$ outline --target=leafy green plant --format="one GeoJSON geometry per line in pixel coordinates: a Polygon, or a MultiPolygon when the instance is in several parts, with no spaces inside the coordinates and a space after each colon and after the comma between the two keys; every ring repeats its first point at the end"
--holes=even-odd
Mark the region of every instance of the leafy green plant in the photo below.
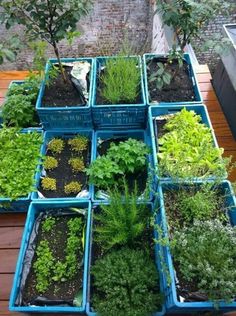
{"type": "Polygon", "coordinates": [[[107,155],[100,156],[94,161],[92,163],[89,168],[85,169],[90,178],[90,182],[99,187],[106,189],[117,184],[123,184],[123,177],[119,176],[124,176],[128,173],[132,173],[137,172],[147,165],[147,155],[150,151],[144,142],[134,139],[129,138],[127,141],[120,142],[118,145],[112,143],[106,154],[107,155]]]}
{"type": "Polygon", "coordinates": [[[198,291],[208,296],[209,300],[212,300],[216,302],[223,299],[229,302],[233,300],[236,290],[236,272],[235,268],[236,248],[236,228],[229,225],[224,225],[218,220],[213,220],[211,221],[196,221],[191,227],[184,227],[179,231],[175,232],[171,245],[171,249],[175,264],[178,264],[179,268],[179,272],[184,281],[188,283],[195,284],[198,291]]]}
{"type": "Polygon", "coordinates": [[[49,150],[53,153],[56,154],[60,154],[64,148],[65,144],[64,145],[64,140],[62,139],[56,138],[54,138],[48,143],[47,148],[49,150]]]}
{"type": "Polygon", "coordinates": [[[43,177],[41,181],[42,188],[45,190],[50,191],[56,191],[56,188],[57,184],[56,179],[48,177],[43,177]]]}
{"type": "Polygon", "coordinates": [[[110,187],[114,186],[116,183],[116,177],[124,175],[124,174],[119,165],[108,156],[99,156],[96,160],[92,162],[88,169],[87,167],[86,169],[86,173],[89,177],[89,181],[96,186],[102,188],[107,189],[110,187]]]}
{"type": "Polygon", "coordinates": [[[130,138],[126,141],[120,142],[118,145],[114,143],[111,143],[110,147],[108,150],[107,155],[112,159],[117,162],[117,163],[123,172],[124,173],[132,173],[141,169],[146,166],[147,162],[147,156],[149,153],[149,149],[146,144],[142,141],[130,138]]]}
{"type": "Polygon", "coordinates": [[[34,190],[34,182],[35,184],[34,176],[40,157],[40,148],[42,144],[42,137],[41,133],[34,132],[30,133],[20,133],[18,129],[14,128],[7,128],[3,127],[0,131],[0,155],[1,159],[0,168],[0,196],[6,198],[15,199],[26,196],[34,190]]]}
{"type": "Polygon", "coordinates": [[[170,118],[164,127],[166,132],[163,136],[158,139],[158,145],[159,171],[161,176],[168,176],[174,178],[192,178],[196,177],[205,178],[213,175],[216,177],[225,177],[227,165],[229,165],[229,159],[222,158],[223,149],[215,147],[214,146],[211,130],[204,124],[200,122],[200,116],[196,115],[194,111],[188,111],[185,108],[170,118]]]}
{"type": "Polygon", "coordinates": [[[71,147],[73,151],[77,152],[81,152],[87,149],[89,140],[87,137],[81,135],[77,135],[75,138],[71,139],[68,140],[68,143],[71,147]]]}
{"type": "Polygon", "coordinates": [[[146,204],[138,204],[138,198],[137,189],[133,192],[129,194],[127,184],[124,185],[125,191],[125,196],[116,189],[110,193],[110,205],[100,205],[100,212],[93,215],[97,223],[98,223],[95,228],[95,240],[100,244],[103,249],[108,250],[116,246],[127,246],[132,247],[137,243],[139,238],[148,226],[150,218],[146,204]]]}
{"type": "Polygon", "coordinates": [[[42,239],[37,247],[36,252],[37,258],[33,265],[33,268],[35,272],[37,281],[36,288],[37,289],[39,293],[43,293],[47,290],[50,285],[52,275],[54,267],[55,261],[52,251],[50,249],[48,241],[42,239]]]}
{"type": "Polygon", "coordinates": [[[122,102],[126,102],[130,103],[135,101],[139,93],[141,74],[140,69],[137,65],[137,59],[135,58],[124,57],[118,56],[118,57],[107,60],[105,66],[104,74],[101,75],[102,89],[101,94],[106,101],[112,104],[118,104],[122,102]]]}
{"type": "Polygon", "coordinates": [[[76,181],[71,181],[70,183],[65,185],[64,188],[64,192],[67,194],[72,194],[72,193],[76,194],[80,192],[82,188],[82,184],[80,182],[76,181]]]}
{"type": "Polygon", "coordinates": [[[46,156],[44,161],[43,165],[46,170],[52,170],[58,167],[58,160],[55,158],[51,156],[46,156]]]}
{"type": "Polygon", "coordinates": [[[9,126],[24,127],[32,126],[36,125],[35,119],[35,112],[34,107],[31,102],[26,96],[22,95],[13,95],[9,97],[8,97],[6,102],[4,104],[2,112],[3,121],[9,126]]]}
{"type": "Polygon", "coordinates": [[[42,231],[45,232],[50,232],[55,225],[56,221],[55,217],[49,216],[47,216],[45,220],[43,222],[42,227],[42,231]]]}
{"type": "MultiPolygon", "coordinates": [[[[65,0],[58,1],[52,0],[45,0],[41,1],[33,0],[20,0],[16,1],[4,0],[0,2],[4,12],[3,21],[8,29],[15,23],[23,25],[29,38],[33,41],[38,38],[48,43],[52,46],[59,64],[59,68],[64,79],[64,81],[67,81],[61,61],[58,45],[59,42],[67,37],[67,33],[70,32],[71,36],[76,30],[77,23],[81,17],[87,14],[93,1],[87,0],[78,1],[74,0],[69,1],[65,0]]],[[[77,33],[73,34],[77,36],[77,33]]]]}
{"type": "MultiPolygon", "coordinates": [[[[15,35],[6,40],[2,39],[1,38],[0,49],[0,65],[4,63],[6,60],[11,62],[15,61],[16,56],[19,50],[22,46],[19,38],[15,35]]],[[[1,21],[1,16],[0,18],[0,23],[1,21]]]]}
{"type": "Polygon", "coordinates": [[[77,158],[70,158],[68,162],[69,164],[70,165],[71,165],[73,171],[76,172],[83,171],[85,168],[83,160],[84,159],[79,157],[77,158]]]}
{"type": "Polygon", "coordinates": [[[140,316],[149,315],[157,309],[161,303],[161,297],[158,286],[158,277],[156,267],[149,257],[142,251],[132,250],[128,248],[123,248],[125,249],[110,253],[101,259],[97,260],[95,264],[92,268],[92,273],[94,277],[94,285],[96,289],[92,299],[93,306],[100,315],[107,316],[140,316]]]}

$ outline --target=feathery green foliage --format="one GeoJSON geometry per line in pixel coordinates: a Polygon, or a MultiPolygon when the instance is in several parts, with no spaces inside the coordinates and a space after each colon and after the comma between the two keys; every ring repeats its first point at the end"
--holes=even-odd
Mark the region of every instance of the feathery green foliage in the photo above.
{"type": "Polygon", "coordinates": [[[101,212],[94,215],[95,219],[98,224],[95,229],[95,239],[106,251],[116,246],[127,246],[131,247],[138,243],[138,239],[148,226],[150,219],[150,213],[146,204],[138,204],[137,188],[133,193],[129,193],[127,185],[124,183],[125,192],[121,193],[116,189],[110,193],[110,205],[100,205],[101,212]]]}
{"type": "Polygon", "coordinates": [[[104,99],[108,102],[112,104],[126,103],[130,103],[135,102],[139,92],[141,76],[141,72],[139,67],[137,58],[128,57],[124,57],[118,56],[118,57],[106,60],[104,73],[101,77],[101,81],[103,85],[101,93],[104,99]]]}

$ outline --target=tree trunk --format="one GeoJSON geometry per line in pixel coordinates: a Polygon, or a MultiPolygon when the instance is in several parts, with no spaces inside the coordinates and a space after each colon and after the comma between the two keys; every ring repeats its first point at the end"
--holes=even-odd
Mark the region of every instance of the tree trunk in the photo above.
{"type": "Polygon", "coordinates": [[[62,75],[63,79],[66,84],[67,81],[67,77],[66,77],[64,69],[62,65],[58,49],[56,44],[54,41],[53,45],[54,51],[57,58],[59,64],[59,68],[62,75]]]}

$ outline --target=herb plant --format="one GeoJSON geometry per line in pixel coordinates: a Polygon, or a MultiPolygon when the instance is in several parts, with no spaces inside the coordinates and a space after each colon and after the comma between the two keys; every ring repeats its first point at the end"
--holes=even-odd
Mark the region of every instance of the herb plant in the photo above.
{"type": "Polygon", "coordinates": [[[66,194],[72,194],[72,193],[76,194],[80,192],[82,188],[82,184],[80,182],[76,181],[71,181],[71,182],[65,185],[64,190],[66,194]]]}
{"type": "Polygon", "coordinates": [[[216,177],[224,177],[226,173],[226,167],[230,160],[222,158],[223,149],[214,146],[211,130],[204,124],[200,122],[201,118],[200,116],[196,115],[194,111],[188,111],[184,109],[168,119],[168,121],[164,127],[166,133],[158,139],[158,149],[159,167],[160,175],[175,178],[192,178],[196,177],[203,178],[209,177],[213,175],[216,177]]]}
{"type": "Polygon", "coordinates": [[[56,154],[60,154],[64,148],[65,144],[64,145],[64,141],[63,139],[55,138],[53,139],[48,143],[47,148],[49,150],[53,153],[56,154]]]}
{"type": "Polygon", "coordinates": [[[117,57],[118,58],[107,59],[105,66],[104,74],[101,75],[102,89],[101,94],[104,99],[108,102],[112,104],[118,104],[122,102],[130,103],[135,101],[139,93],[139,90],[141,78],[141,74],[140,69],[137,65],[137,59],[133,58],[117,57]]]}
{"type": "Polygon", "coordinates": [[[52,170],[58,167],[58,163],[57,159],[51,156],[46,156],[43,164],[45,169],[48,170],[52,170]]]}
{"type": "Polygon", "coordinates": [[[40,154],[40,149],[42,142],[42,135],[36,132],[28,133],[20,133],[18,129],[14,128],[7,128],[3,127],[0,131],[0,155],[1,159],[0,166],[0,196],[5,198],[16,199],[22,197],[26,197],[29,193],[33,191],[35,182],[34,177],[37,165],[39,164],[40,154]]]}
{"type": "Polygon", "coordinates": [[[94,161],[92,163],[89,168],[85,169],[90,178],[90,182],[98,187],[106,189],[117,184],[123,185],[123,177],[129,173],[137,172],[146,166],[147,162],[147,155],[150,151],[144,142],[130,138],[127,141],[121,142],[117,145],[112,143],[106,154],[107,155],[100,156],[94,161]]]}
{"type": "Polygon", "coordinates": [[[55,225],[56,221],[55,217],[49,216],[47,216],[47,217],[44,221],[42,225],[42,231],[45,232],[50,232],[55,225]]]}
{"type": "Polygon", "coordinates": [[[94,294],[92,303],[95,309],[100,315],[107,316],[140,316],[149,315],[157,309],[161,303],[161,298],[158,286],[158,277],[156,268],[154,264],[144,252],[139,250],[132,250],[128,248],[123,248],[125,249],[110,253],[101,259],[97,260],[95,264],[92,268],[92,273],[94,277],[94,285],[96,289],[94,294]]]}
{"type": "Polygon", "coordinates": [[[41,182],[43,189],[49,191],[47,190],[52,191],[56,191],[56,188],[57,184],[56,179],[48,177],[43,177],[41,181],[41,182]]]}
{"type": "Polygon", "coordinates": [[[184,227],[180,230],[175,232],[171,245],[171,249],[175,264],[178,264],[181,277],[185,282],[197,285],[196,286],[196,290],[208,296],[208,299],[216,302],[220,300],[226,300],[228,303],[234,299],[236,291],[236,272],[235,268],[236,254],[236,228],[229,225],[224,225],[218,220],[213,220],[211,221],[196,221],[191,227],[184,227]]]}
{"type": "Polygon", "coordinates": [[[68,140],[68,144],[71,146],[73,152],[74,151],[79,153],[87,149],[89,140],[87,137],[80,135],[79,135],[74,138],[68,140]]]}
{"type": "Polygon", "coordinates": [[[79,157],[77,158],[70,158],[68,162],[69,164],[70,165],[71,165],[73,171],[75,172],[79,172],[84,170],[85,168],[83,160],[83,158],[79,157]]]}
{"type": "Polygon", "coordinates": [[[116,189],[110,193],[110,205],[100,205],[101,212],[95,213],[94,217],[97,223],[95,230],[95,240],[100,244],[103,249],[108,250],[117,246],[127,246],[132,247],[138,243],[139,237],[143,234],[144,230],[148,227],[150,218],[146,204],[137,204],[138,199],[137,190],[129,194],[127,185],[124,185],[125,189],[125,197],[116,189]]]}

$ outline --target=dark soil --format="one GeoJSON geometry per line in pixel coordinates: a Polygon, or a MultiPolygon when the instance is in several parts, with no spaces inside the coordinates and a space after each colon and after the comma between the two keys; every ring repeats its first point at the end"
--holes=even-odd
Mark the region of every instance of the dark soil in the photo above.
{"type": "Polygon", "coordinates": [[[153,120],[154,124],[154,128],[156,137],[157,139],[163,136],[166,132],[164,128],[164,127],[167,122],[167,120],[165,119],[159,119],[157,120],[153,120]]]}
{"type": "MultiPolygon", "coordinates": [[[[145,191],[148,177],[148,169],[147,167],[142,170],[131,174],[126,174],[125,179],[127,183],[129,190],[129,191],[133,191],[135,187],[135,183],[137,186],[137,194],[141,194],[145,191]]],[[[100,156],[105,155],[111,144],[112,143],[118,144],[123,141],[125,141],[129,138],[116,138],[112,139],[105,140],[96,148],[100,156]]],[[[117,179],[117,184],[120,179],[119,175],[117,179]]],[[[94,189],[97,190],[97,188],[94,189]]]]}
{"type": "MultiPolygon", "coordinates": [[[[51,301],[56,300],[64,300],[69,302],[72,304],[74,298],[78,292],[82,289],[83,283],[83,268],[79,269],[76,275],[72,280],[68,280],[64,282],[55,282],[53,281],[46,292],[42,294],[39,294],[36,288],[36,276],[34,272],[33,265],[37,258],[35,254],[34,254],[30,270],[28,275],[23,293],[23,305],[33,304],[36,299],[40,297],[42,298],[46,298],[51,301]]],[[[63,262],[65,258],[64,248],[66,248],[66,244],[68,235],[68,231],[67,224],[70,219],[78,215],[74,215],[56,216],[56,224],[51,232],[42,232],[42,220],[39,227],[38,235],[36,237],[35,242],[36,248],[41,240],[48,240],[50,248],[53,252],[54,257],[63,262]]],[[[81,263],[83,262],[83,253],[78,253],[78,262],[81,263]]]]}
{"type": "MultiPolygon", "coordinates": [[[[110,105],[111,103],[107,101],[107,100],[103,98],[102,93],[104,86],[104,85],[101,79],[101,76],[103,76],[106,70],[105,69],[98,73],[97,76],[97,80],[96,97],[96,104],[99,105],[110,105]]],[[[119,100],[121,101],[117,104],[141,104],[142,102],[142,95],[141,90],[141,86],[140,84],[139,93],[136,98],[136,99],[131,102],[129,102],[126,100],[119,100]]]]}
{"type": "MultiPolygon", "coordinates": [[[[156,81],[150,82],[148,81],[148,88],[151,102],[180,102],[195,101],[195,97],[192,80],[189,76],[189,65],[184,61],[183,67],[179,68],[177,60],[172,63],[167,65],[166,71],[172,75],[172,79],[169,85],[164,84],[162,90],[158,90],[156,86],[156,81]]],[[[161,63],[165,64],[167,60],[166,58],[154,58],[148,62],[147,67],[147,78],[148,80],[151,74],[155,73],[158,69],[157,63],[161,63]]]]}
{"type": "MultiPolygon", "coordinates": [[[[82,187],[81,191],[87,189],[88,191],[88,178],[85,172],[73,172],[71,167],[68,163],[68,160],[72,157],[79,157],[79,154],[71,150],[71,146],[66,143],[70,139],[66,139],[65,146],[61,154],[55,155],[49,149],[46,153],[47,156],[51,156],[55,157],[58,161],[58,167],[52,170],[47,170],[47,176],[56,179],[57,186],[57,190],[55,191],[44,190],[41,185],[41,182],[38,190],[46,197],[49,198],[75,197],[79,192],[76,194],[70,194],[66,195],[64,191],[64,186],[72,181],[77,181],[81,183],[82,187]]],[[[91,151],[91,142],[90,140],[87,149],[81,153],[82,158],[83,156],[84,166],[88,167],[90,163],[91,151]]]]}
{"type": "MultiPolygon", "coordinates": [[[[42,107],[64,107],[83,106],[87,105],[83,95],[81,95],[72,82],[70,72],[71,74],[72,67],[64,66],[65,72],[67,78],[67,82],[65,83],[60,72],[57,78],[50,81],[50,86],[45,87],[44,95],[42,101],[42,107]]],[[[87,76],[88,89],[90,84],[89,79],[89,72],[87,76]]]]}

